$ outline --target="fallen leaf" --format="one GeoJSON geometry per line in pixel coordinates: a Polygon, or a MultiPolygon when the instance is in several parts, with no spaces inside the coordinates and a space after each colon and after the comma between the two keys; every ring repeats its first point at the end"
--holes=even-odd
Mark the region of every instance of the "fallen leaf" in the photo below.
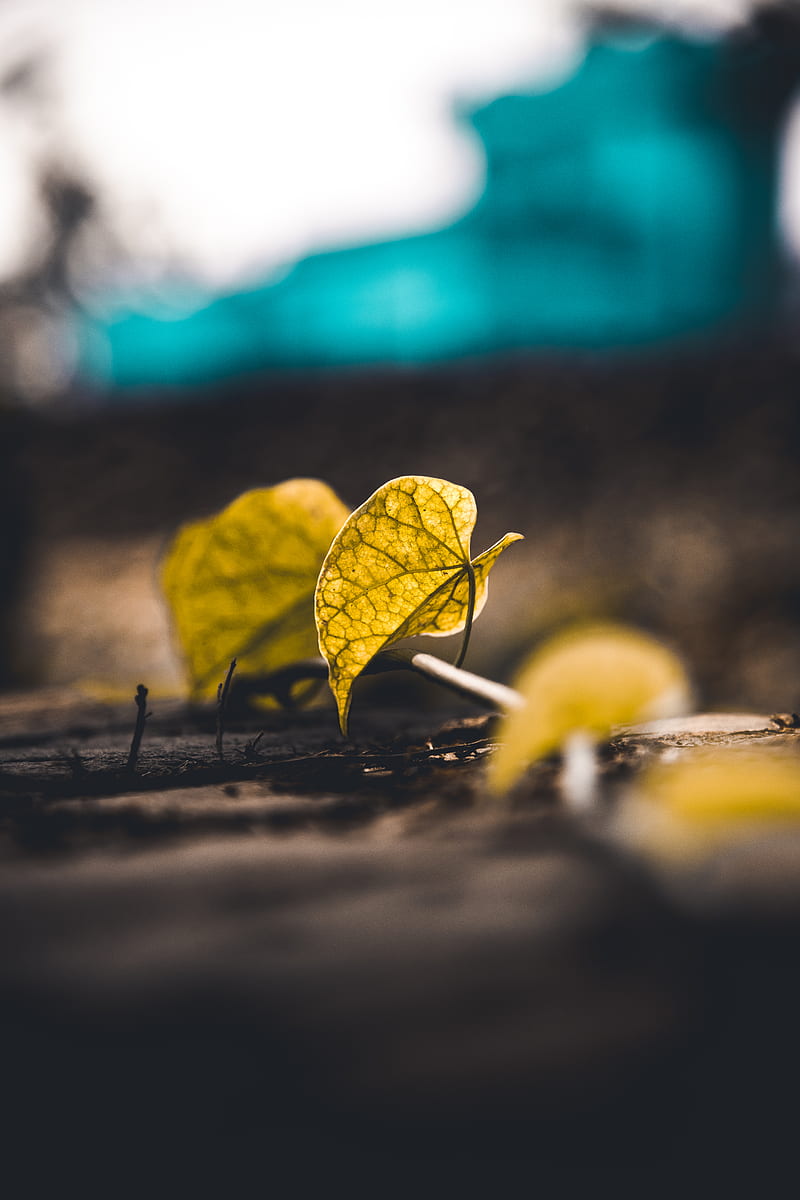
{"type": "Polygon", "coordinates": [[[751,838],[773,827],[800,829],[800,761],[795,750],[751,746],[737,747],[730,746],[687,750],[676,760],[657,763],[645,771],[621,808],[614,823],[617,833],[643,850],[668,859],[693,858],[726,843],[751,838]]]}
{"type": "Polygon", "coordinates": [[[318,578],[315,605],[320,650],[329,664],[329,682],[338,707],[341,730],[346,732],[353,682],[377,653],[403,638],[424,634],[443,636],[464,630],[468,618],[470,564],[475,578],[474,620],[486,602],[488,573],[501,551],[522,536],[511,532],[477,558],[470,560],[470,540],[478,512],[474,497],[468,489],[440,479],[408,475],[386,483],[349,517],[332,543],[318,578]]]}
{"type": "Polygon", "coordinates": [[[318,652],[313,613],[313,594],[319,570],[329,545],[349,511],[329,487],[319,480],[301,478],[246,492],[213,517],[182,527],[169,547],[162,568],[162,585],[171,609],[176,632],[185,657],[193,696],[212,697],[232,658],[236,656],[238,676],[260,676],[318,652]]]}
{"type": "Polygon", "coordinates": [[[556,636],[532,654],[516,682],[517,690],[524,696],[525,705],[505,715],[497,736],[501,744],[490,763],[489,784],[496,793],[505,792],[531,763],[561,748],[571,733],[587,734],[596,741],[608,737],[615,726],[640,720],[676,714],[688,707],[689,687],[683,668],[676,656],[658,641],[635,630],[609,624],[576,628],[556,636]]]}
{"type": "Polygon", "coordinates": [[[696,749],[676,761],[655,764],[645,774],[640,783],[641,789],[650,799],[679,819],[710,825],[729,822],[791,819],[800,821],[800,762],[796,753],[748,747],[696,749]]]}

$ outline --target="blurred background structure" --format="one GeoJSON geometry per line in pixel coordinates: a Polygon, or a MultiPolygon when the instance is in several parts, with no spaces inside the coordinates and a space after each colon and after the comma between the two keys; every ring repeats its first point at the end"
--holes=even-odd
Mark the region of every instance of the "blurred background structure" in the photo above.
{"type": "Polygon", "coordinates": [[[85,366],[119,387],[202,383],[211,378],[268,368],[440,361],[525,347],[618,348],[716,330],[735,321],[769,321],[779,298],[779,248],[776,212],[780,133],[800,63],[800,46],[781,41],[756,47],[747,38],[703,42],[623,28],[610,40],[598,32],[566,81],[550,89],[503,96],[461,113],[460,119],[478,140],[486,171],[483,192],[472,207],[444,229],[310,255],[291,265],[284,279],[216,299],[183,319],[165,319],[146,311],[91,324],[85,366]]]}
{"type": "Polygon", "coordinates": [[[787,708],[799,705],[800,637],[796,256],[800,241],[800,17],[794,5],[730,0],[616,4],[613,10],[565,0],[405,4],[252,3],[7,0],[0,7],[0,156],[5,212],[0,243],[1,679],[16,683],[94,681],[126,689],[143,677],[157,692],[181,686],[155,579],[160,548],[174,525],[228,502],[237,492],[294,474],[322,476],[354,505],[390,476],[414,471],[452,477],[477,492],[481,547],[509,527],[526,533],[524,548],[497,571],[492,604],[476,630],[473,667],[505,673],[532,639],[575,614],[635,619],[672,640],[693,664],[705,702],[787,708]]]}

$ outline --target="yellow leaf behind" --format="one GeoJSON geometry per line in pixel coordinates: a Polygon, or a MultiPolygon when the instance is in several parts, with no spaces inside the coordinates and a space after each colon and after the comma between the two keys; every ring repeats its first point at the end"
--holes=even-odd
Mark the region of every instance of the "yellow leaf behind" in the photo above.
{"type": "Polygon", "coordinates": [[[313,612],[313,594],[319,570],[329,545],[349,511],[329,487],[318,480],[300,478],[244,493],[218,514],[180,529],[167,551],[162,567],[162,586],[170,606],[178,639],[184,654],[193,695],[213,698],[233,656],[241,675],[260,676],[318,652],[313,612]]]}
{"type": "MultiPolygon", "coordinates": [[[[470,490],[444,480],[422,476],[406,476],[387,482],[350,516],[333,541],[321,571],[314,600],[320,650],[329,665],[330,686],[337,703],[342,731],[346,731],[353,682],[376,654],[402,638],[424,634],[447,635],[463,629],[467,618],[469,586],[470,541],[477,515],[475,500],[470,490]]],[[[472,563],[476,584],[475,616],[485,604],[488,571],[504,548],[522,535],[509,534],[472,563]]]]}

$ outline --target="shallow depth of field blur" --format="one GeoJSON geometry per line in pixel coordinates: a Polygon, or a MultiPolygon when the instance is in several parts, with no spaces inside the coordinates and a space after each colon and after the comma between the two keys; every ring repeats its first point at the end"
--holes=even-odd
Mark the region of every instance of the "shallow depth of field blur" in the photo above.
{"type": "Polygon", "coordinates": [[[156,576],[165,541],[180,523],[213,512],[243,490],[297,475],[323,478],[353,507],[393,475],[440,475],[472,488],[478,501],[477,551],[511,528],[526,537],[494,570],[489,605],[475,628],[468,666],[506,679],[536,639],[578,615],[625,619],[662,636],[686,658],[703,705],[784,710],[800,706],[799,297],[800,203],[800,21],[793,6],[730,0],[592,5],[564,0],[379,0],[261,0],[6,0],[0,7],[0,675],[3,685],[77,684],[125,694],[143,680],[155,696],[181,692],[182,678],[156,576]]]}

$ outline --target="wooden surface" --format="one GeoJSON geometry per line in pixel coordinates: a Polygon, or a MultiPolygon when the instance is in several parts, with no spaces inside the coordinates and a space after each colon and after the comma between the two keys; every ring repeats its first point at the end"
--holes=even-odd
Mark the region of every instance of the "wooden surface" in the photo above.
{"type": "Polygon", "coordinates": [[[718,857],[686,879],[671,879],[614,838],[609,818],[642,758],[697,741],[795,746],[799,734],[758,715],[625,734],[605,753],[601,807],[592,819],[571,818],[558,803],[554,761],[532,772],[505,807],[487,803],[482,765],[493,744],[493,721],[483,715],[375,712],[354,723],[353,743],[341,742],[330,709],[229,726],[223,763],[215,756],[213,715],[160,705],[148,724],[137,769],[124,770],[135,712],[56,692],[0,698],[0,862],[0,1014],[6,1034],[3,1129],[33,1178],[69,1161],[72,1179],[110,1155],[145,1174],[166,1156],[186,1181],[208,1161],[274,1181],[288,1171],[295,1185],[348,1177],[358,1169],[443,1171],[451,1188],[477,1176],[586,1169],[661,1171],[704,1163],[735,1168],[751,1156],[776,1160],[795,1137],[800,988],[800,837],[791,832],[718,857]]]}

